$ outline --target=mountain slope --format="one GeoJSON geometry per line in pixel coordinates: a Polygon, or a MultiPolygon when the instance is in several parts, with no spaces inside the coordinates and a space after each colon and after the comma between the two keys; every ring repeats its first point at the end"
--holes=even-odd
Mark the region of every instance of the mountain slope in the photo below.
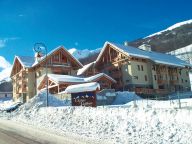
{"type": "Polygon", "coordinates": [[[77,50],[76,48],[72,48],[68,50],[69,52],[70,53],[76,58],[83,64],[85,65],[86,64],[95,60],[99,53],[101,49],[102,48],[100,48],[93,50],[84,49],[82,50],[77,50]]]}
{"type": "Polygon", "coordinates": [[[135,40],[129,43],[130,46],[138,47],[143,44],[150,44],[153,51],[163,52],[163,53],[175,50],[179,48],[181,48],[191,44],[192,42],[192,20],[187,20],[189,21],[186,21],[175,24],[172,26],[166,29],[156,33],[150,35],[146,37],[141,39],[135,40]]]}
{"type": "Polygon", "coordinates": [[[4,57],[0,56],[0,82],[5,80],[8,81],[10,80],[9,75],[10,77],[11,68],[12,66],[11,65],[4,57]]]}

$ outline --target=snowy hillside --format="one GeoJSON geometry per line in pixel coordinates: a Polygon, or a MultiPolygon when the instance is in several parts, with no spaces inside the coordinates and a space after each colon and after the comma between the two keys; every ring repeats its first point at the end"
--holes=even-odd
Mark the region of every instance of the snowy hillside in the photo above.
{"type": "Polygon", "coordinates": [[[179,22],[161,31],[157,32],[146,37],[142,38],[129,42],[130,47],[131,46],[138,47],[144,44],[150,45],[151,46],[151,50],[164,53],[176,50],[177,49],[188,46],[188,45],[192,44],[191,40],[192,36],[192,19],[181,22],[179,22]]]}
{"type": "Polygon", "coordinates": [[[71,54],[76,58],[79,59],[85,58],[89,56],[99,52],[101,49],[100,48],[93,50],[84,49],[82,50],[77,50],[76,48],[72,48],[68,50],[70,53],[71,54]]]}
{"type": "Polygon", "coordinates": [[[187,24],[191,24],[192,23],[192,19],[189,20],[177,23],[171,26],[164,30],[157,32],[146,37],[144,38],[152,37],[153,36],[162,34],[164,32],[169,30],[170,31],[174,29],[182,26],[187,24]]]}
{"type": "Polygon", "coordinates": [[[8,81],[10,80],[9,76],[10,77],[11,68],[12,66],[11,65],[4,57],[0,56],[0,82],[3,80],[8,81]]]}

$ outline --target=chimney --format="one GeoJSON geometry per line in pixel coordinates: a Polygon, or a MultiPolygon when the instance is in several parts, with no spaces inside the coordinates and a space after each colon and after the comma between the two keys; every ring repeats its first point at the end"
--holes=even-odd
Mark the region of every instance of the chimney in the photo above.
{"type": "Polygon", "coordinates": [[[129,46],[129,42],[127,41],[125,41],[124,44],[124,46],[129,46]]]}
{"type": "Polygon", "coordinates": [[[35,63],[37,63],[41,60],[42,56],[43,55],[39,52],[36,52],[35,55],[35,63]]]}

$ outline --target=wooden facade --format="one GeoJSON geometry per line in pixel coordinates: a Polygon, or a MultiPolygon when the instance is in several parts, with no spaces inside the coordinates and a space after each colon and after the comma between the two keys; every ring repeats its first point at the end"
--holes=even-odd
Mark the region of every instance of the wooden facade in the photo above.
{"type": "MultiPolygon", "coordinates": [[[[83,66],[82,65],[82,64],[71,55],[68,51],[63,48],[65,47],[58,47],[50,53],[48,55],[46,60],[45,57],[38,58],[28,57],[22,58],[18,56],[15,57],[13,67],[11,72],[11,76],[13,85],[13,98],[16,100],[22,97],[22,101],[25,102],[36,94],[38,90],[37,88],[43,76],[44,74],[45,76],[46,63],[47,61],[48,73],[62,74],[71,75],[75,75],[76,71],[83,66]],[[36,58],[36,63],[35,61],[36,58]]],[[[61,90],[64,86],[60,86],[61,90]]]]}

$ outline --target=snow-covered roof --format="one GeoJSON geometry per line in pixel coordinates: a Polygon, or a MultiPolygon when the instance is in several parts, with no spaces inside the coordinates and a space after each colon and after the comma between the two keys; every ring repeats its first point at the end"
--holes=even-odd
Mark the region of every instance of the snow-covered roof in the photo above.
{"type": "Polygon", "coordinates": [[[84,78],[82,77],[73,76],[69,75],[65,75],[53,74],[48,74],[48,77],[52,80],[57,83],[64,83],[62,82],[69,83],[86,83],[95,81],[102,77],[105,77],[115,83],[116,81],[114,79],[107,75],[103,73],[98,73],[100,74],[97,74],[93,76],[84,78]]]}
{"type": "MultiPolygon", "coordinates": [[[[66,50],[63,46],[59,46],[57,47],[48,53],[47,56],[49,56],[55,52],[60,49],[62,49],[66,52],[67,52],[68,55],[70,55],[70,57],[76,61],[82,68],[84,66],[79,62],[80,61],[73,56],[73,55],[68,52],[68,50],[66,50]]],[[[40,59],[42,60],[38,63],[34,63],[33,66],[35,66],[41,62],[41,61],[45,60],[46,56],[44,56],[40,59]]]]}
{"type": "Polygon", "coordinates": [[[77,71],[77,75],[81,75],[86,71],[92,66],[93,66],[95,62],[96,61],[92,62],[83,66],[83,68],[82,68],[77,71]]]}
{"type": "Polygon", "coordinates": [[[109,79],[115,83],[116,83],[116,80],[115,80],[111,77],[104,73],[98,73],[100,74],[96,74],[96,75],[85,78],[84,77],[85,81],[89,82],[98,80],[99,78],[104,77],[108,79],[109,79]]]}
{"type": "MultiPolygon", "coordinates": [[[[45,60],[46,56],[43,56],[40,61],[40,62],[35,61],[35,58],[30,56],[15,56],[15,58],[17,58],[20,62],[22,65],[23,66],[27,68],[29,68],[33,67],[37,65],[42,61],[45,60]]],[[[60,46],[56,48],[49,52],[47,55],[48,56],[52,54],[56,51],[60,49],[62,49],[68,53],[71,57],[73,59],[82,67],[84,66],[74,57],[62,46],[60,46]]]]}
{"type": "Polygon", "coordinates": [[[99,83],[95,82],[93,82],[89,83],[79,84],[68,86],[63,93],[71,93],[86,92],[100,90],[100,86],[99,83]]]}
{"type": "Polygon", "coordinates": [[[85,82],[84,78],[73,76],[69,75],[65,75],[53,74],[48,74],[48,77],[57,83],[67,82],[72,83],[84,83],[85,82]]]}
{"type": "Polygon", "coordinates": [[[19,61],[24,67],[28,68],[32,67],[32,66],[35,62],[35,58],[30,56],[16,56],[16,57],[19,61]]]}
{"type": "Polygon", "coordinates": [[[107,42],[106,42],[103,48],[96,61],[96,62],[99,61],[100,58],[105,50],[105,49],[108,44],[110,45],[119,51],[129,56],[132,56],[142,58],[148,59],[156,63],[161,64],[169,65],[173,66],[182,67],[188,66],[192,67],[192,65],[189,64],[174,56],[169,55],[152,51],[148,51],[142,50],[141,49],[129,46],[107,42]]]}

